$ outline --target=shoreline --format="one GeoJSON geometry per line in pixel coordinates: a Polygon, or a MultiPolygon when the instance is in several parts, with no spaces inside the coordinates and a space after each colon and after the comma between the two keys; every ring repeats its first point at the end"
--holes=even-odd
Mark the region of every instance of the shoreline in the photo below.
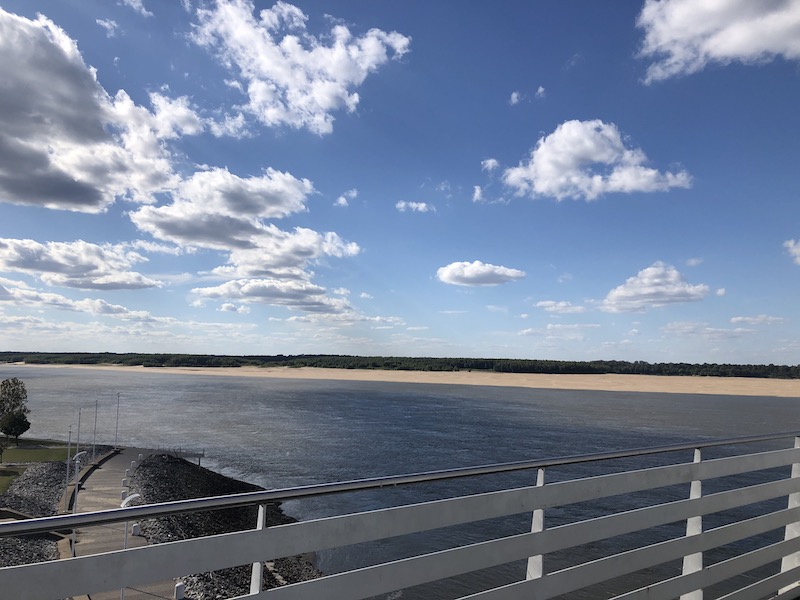
{"type": "MultiPolygon", "coordinates": [[[[131,490],[142,495],[134,504],[167,502],[191,498],[251,492],[264,489],[259,486],[230,477],[166,453],[148,453],[132,475],[131,490]]],[[[60,514],[64,504],[63,495],[68,491],[65,485],[63,461],[28,462],[26,472],[14,481],[8,491],[0,494],[0,510],[13,518],[44,517],[60,514]]],[[[256,522],[257,506],[246,506],[145,519],[141,522],[142,534],[150,543],[161,543],[251,529],[256,522]]],[[[61,547],[65,538],[50,533],[30,536],[0,538],[0,567],[66,559],[72,555],[61,547]]],[[[249,591],[251,566],[247,564],[207,573],[192,574],[181,578],[186,585],[186,598],[240,597],[249,591]]],[[[321,576],[314,564],[314,554],[280,557],[265,564],[263,589],[274,588],[321,576]]],[[[282,511],[282,502],[266,502],[265,507],[268,527],[297,521],[282,511]]]]}
{"type": "Polygon", "coordinates": [[[597,374],[582,375],[510,373],[471,371],[407,371],[321,368],[317,367],[154,367],[107,365],[79,365],[7,363],[6,365],[30,368],[95,369],[95,370],[237,377],[370,382],[510,387],[565,390],[652,393],[700,394],[734,396],[767,396],[800,399],[800,379],[782,379],[722,377],[597,374]]]}
{"type": "MultiPolygon", "coordinates": [[[[264,488],[217,472],[166,453],[154,453],[148,455],[138,466],[132,475],[131,490],[141,494],[137,503],[148,504],[214,496],[255,492],[264,488]]],[[[151,545],[252,529],[257,522],[258,506],[248,505],[209,511],[193,512],[141,520],[141,532],[151,545]]],[[[250,590],[251,565],[247,564],[209,572],[197,573],[181,577],[186,587],[186,597],[202,599],[244,597],[250,590]]],[[[314,567],[313,554],[281,557],[264,563],[263,580],[264,590],[319,577],[321,573],[314,567]]],[[[267,527],[297,522],[283,511],[281,501],[263,503],[267,527]]]]}

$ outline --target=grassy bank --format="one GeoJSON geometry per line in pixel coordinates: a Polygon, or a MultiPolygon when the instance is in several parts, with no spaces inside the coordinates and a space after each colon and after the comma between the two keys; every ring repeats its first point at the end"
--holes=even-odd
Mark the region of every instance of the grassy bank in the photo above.
{"type": "Polygon", "coordinates": [[[24,472],[24,467],[0,467],[0,494],[5,493],[8,489],[12,482],[24,472]]]}
{"type": "Polygon", "coordinates": [[[5,466],[1,463],[26,463],[59,461],[64,462],[67,458],[67,446],[60,442],[50,440],[27,439],[19,441],[19,446],[14,445],[14,440],[2,440],[9,445],[3,452],[0,467],[0,493],[4,493],[15,479],[24,472],[25,467],[15,464],[11,466],[5,466]]]}
{"type": "Polygon", "coordinates": [[[34,462],[59,461],[65,461],[67,457],[67,448],[63,446],[61,447],[26,447],[20,444],[20,447],[12,446],[7,448],[3,453],[3,463],[34,462]]]}

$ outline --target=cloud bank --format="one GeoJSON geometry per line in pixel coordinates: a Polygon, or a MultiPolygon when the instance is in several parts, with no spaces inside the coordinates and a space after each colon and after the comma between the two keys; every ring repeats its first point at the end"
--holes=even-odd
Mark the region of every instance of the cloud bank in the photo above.
{"type": "Polygon", "coordinates": [[[91,244],[82,240],[70,243],[60,242],[49,242],[44,244],[28,239],[18,239],[0,238],[0,271],[25,273],[36,276],[47,284],[80,289],[108,290],[121,289],[138,289],[159,286],[159,282],[129,269],[134,264],[147,261],[144,257],[121,246],[91,244]]]}
{"type": "MultiPolygon", "coordinates": [[[[223,263],[205,275],[232,280],[229,287],[212,286],[204,297],[220,297],[220,290],[229,290],[238,300],[247,289],[259,294],[254,285],[233,285],[251,278],[275,278],[290,288],[298,282],[309,283],[313,276],[310,266],[323,257],[341,257],[357,255],[361,248],[331,232],[319,232],[298,226],[286,232],[270,221],[307,212],[306,199],[315,192],[312,181],[270,168],[255,176],[241,177],[224,168],[204,166],[194,172],[178,173],[175,166],[185,160],[168,145],[174,140],[207,132],[217,135],[237,132],[243,122],[233,117],[227,125],[203,118],[187,97],[171,98],[160,92],[149,92],[150,108],[135,103],[123,89],[112,96],[98,83],[94,69],[85,64],[75,41],[47,18],[28,19],[0,11],[0,82],[0,201],[75,212],[102,213],[119,200],[144,204],[127,213],[137,229],[186,253],[199,249],[223,252],[223,263]]],[[[283,37],[280,50],[270,35],[287,27],[299,33],[305,18],[295,7],[281,3],[262,13],[258,23],[253,19],[251,2],[219,2],[213,10],[199,11],[202,24],[196,35],[216,35],[214,47],[225,53],[227,26],[244,19],[243,30],[264,42],[251,48],[250,60],[268,61],[271,52],[285,52],[285,61],[273,67],[290,79],[275,82],[284,86],[284,109],[302,115],[301,123],[332,122],[333,105],[321,102],[330,84],[338,82],[352,108],[357,102],[357,93],[349,91],[387,59],[389,45],[397,58],[407,50],[407,38],[374,30],[356,40],[339,26],[329,47],[311,38],[283,37]],[[304,113],[300,108],[304,94],[320,101],[304,113]],[[306,70],[291,71],[301,63],[306,70]]],[[[0,263],[6,270],[26,273],[48,284],[81,289],[132,289],[159,286],[161,282],[136,272],[131,266],[147,259],[128,248],[78,242],[40,242],[10,239],[2,240],[0,263]]],[[[337,307],[336,299],[309,301],[306,293],[294,308],[316,310],[319,303],[337,307]]],[[[144,17],[146,12],[141,2],[129,4],[144,17]]],[[[351,190],[343,197],[355,198],[357,191],[351,190]]]]}

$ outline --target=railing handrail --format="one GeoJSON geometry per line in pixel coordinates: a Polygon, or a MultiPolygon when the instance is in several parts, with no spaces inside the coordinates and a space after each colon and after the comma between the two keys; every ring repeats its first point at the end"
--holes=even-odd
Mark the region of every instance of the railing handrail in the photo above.
{"type": "Polygon", "coordinates": [[[5,523],[0,523],[0,538],[71,529],[83,526],[92,526],[203,511],[256,505],[268,502],[277,502],[307,497],[419,483],[568,465],[705,448],[770,441],[800,436],[798,431],[689,442],[606,452],[574,455],[546,459],[517,461],[430,471],[404,475],[384,476],[331,483],[327,483],[167,502],[83,513],[52,516],[5,523]]]}

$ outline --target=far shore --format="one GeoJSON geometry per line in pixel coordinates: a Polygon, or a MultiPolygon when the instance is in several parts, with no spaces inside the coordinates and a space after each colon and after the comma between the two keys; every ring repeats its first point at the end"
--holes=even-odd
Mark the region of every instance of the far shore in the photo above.
{"type": "Polygon", "coordinates": [[[195,374],[211,376],[228,376],[297,379],[464,385],[491,386],[550,389],[654,393],[665,393],[784,397],[800,399],[800,379],[724,378],[720,377],[627,375],[608,374],[576,375],[505,373],[482,371],[413,371],[342,369],[309,367],[151,367],[108,365],[28,365],[23,368],[37,368],[100,369],[110,371],[135,371],[151,373],[195,374]]]}

